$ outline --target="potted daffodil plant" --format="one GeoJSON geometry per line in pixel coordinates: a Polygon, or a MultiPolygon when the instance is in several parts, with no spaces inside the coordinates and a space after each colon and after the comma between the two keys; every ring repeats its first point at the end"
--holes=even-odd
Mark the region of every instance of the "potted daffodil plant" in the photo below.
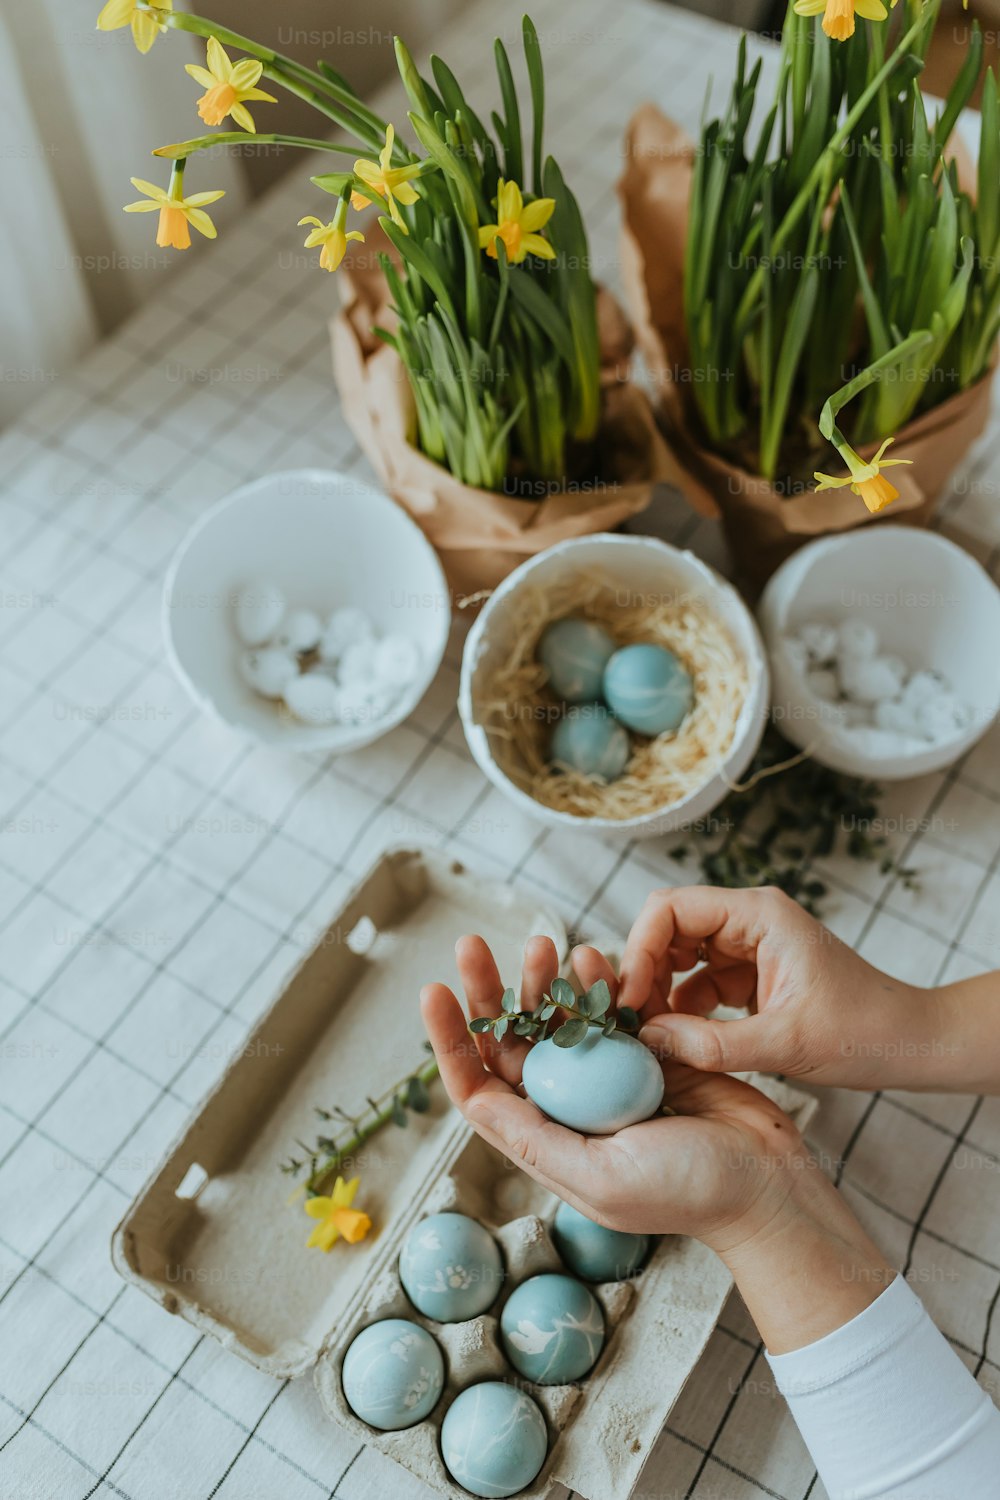
{"type": "Polygon", "coordinates": [[[586,232],[577,200],[544,146],[545,84],[537,31],[525,17],[522,33],[527,96],[523,110],[510,57],[499,39],[494,50],[503,109],[486,126],[446,63],[435,57],[425,78],[399,38],[395,56],[410,108],[403,129],[371,110],[329,61],[307,67],[203,17],[173,10],[171,0],[109,0],[97,20],[101,30],[129,25],[141,53],[169,30],[192,33],[206,42],[205,62],[186,66],[201,90],[196,111],[210,131],[153,152],[170,165],[167,185],[133,178],[140,197],[125,212],[158,211],[157,243],[186,249],[193,231],[214,239],[208,208],[222,194],[211,189],[189,192],[185,180],[201,152],[223,145],[276,145],[332,155],[331,170],[311,174],[315,205],[299,222],[321,269],[340,274],[343,308],[333,327],[335,369],[347,418],[389,493],[410,510],[440,552],[453,583],[467,591],[490,587],[526,556],[568,536],[611,528],[647,505],[654,483],[673,471],[646,397],[622,375],[629,345],[626,320],[592,279],[586,232]],[[302,98],[317,111],[323,130],[315,138],[258,130],[258,119],[280,101],[272,89],[302,98]]]}
{"type": "Polygon", "coordinates": [[[926,525],[957,464],[986,425],[1000,316],[1000,113],[996,75],[984,68],[981,30],[970,26],[964,64],[946,100],[933,107],[920,90],[921,71],[941,11],[938,0],[794,0],[787,10],[773,93],[763,103],[762,65],[749,67],[745,39],[726,112],[706,121],[697,144],[650,105],[631,120],[622,191],[628,299],[644,352],[660,384],[662,412],[693,503],[725,521],[738,569],[758,585],[797,546],[820,533],[846,529],[881,516],[926,525]],[[955,130],[978,85],[982,86],[977,165],[973,166],[955,130]]]}

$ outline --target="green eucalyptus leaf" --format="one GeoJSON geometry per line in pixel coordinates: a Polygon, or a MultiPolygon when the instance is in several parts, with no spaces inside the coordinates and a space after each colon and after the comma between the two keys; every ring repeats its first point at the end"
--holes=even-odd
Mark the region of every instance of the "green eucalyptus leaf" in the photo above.
{"type": "Polygon", "coordinates": [[[593,1018],[598,1019],[605,1016],[611,1006],[611,996],[609,987],[606,980],[600,979],[592,985],[585,995],[587,1013],[593,1018]]]}
{"type": "Polygon", "coordinates": [[[562,1024],[554,1033],[552,1039],[556,1045],[562,1048],[567,1048],[575,1046],[584,1040],[589,1030],[588,1022],[581,1018],[574,1018],[562,1024]]]}
{"type": "Polygon", "coordinates": [[[555,1003],[547,1002],[541,1006],[537,1013],[541,1022],[549,1020],[554,1014],[558,1007],[555,1003]]]}
{"type": "Polygon", "coordinates": [[[490,1017],[478,1017],[470,1021],[468,1028],[471,1033],[478,1034],[482,1034],[493,1030],[496,1018],[490,1017]]]}
{"type": "Polygon", "coordinates": [[[510,1024],[510,1020],[507,1015],[503,1015],[494,1022],[493,1033],[495,1039],[500,1040],[504,1037],[510,1024]]]}
{"type": "Polygon", "coordinates": [[[576,993],[571,983],[560,975],[553,980],[550,989],[550,1000],[557,1006],[576,1007],[576,993]]]}
{"type": "Polygon", "coordinates": [[[417,1113],[424,1113],[429,1109],[431,1101],[429,1090],[422,1078],[413,1075],[407,1082],[405,1094],[405,1100],[407,1107],[417,1113]]]}
{"type": "Polygon", "coordinates": [[[614,1016],[607,1018],[602,1029],[602,1036],[607,1037],[612,1035],[616,1029],[616,1021],[614,1016]]]}
{"type": "Polygon", "coordinates": [[[508,987],[504,991],[501,1001],[501,1007],[503,1012],[510,1013],[516,1012],[518,1007],[515,992],[512,988],[508,987]]]}

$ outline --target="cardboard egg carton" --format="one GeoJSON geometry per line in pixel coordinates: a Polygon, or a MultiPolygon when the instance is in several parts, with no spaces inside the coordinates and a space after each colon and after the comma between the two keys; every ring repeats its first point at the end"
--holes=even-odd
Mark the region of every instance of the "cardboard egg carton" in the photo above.
{"type": "MultiPolygon", "coordinates": [[[[371,1215],[375,1228],[365,1241],[324,1253],[304,1247],[313,1222],[288,1198],[293,1182],[279,1170],[297,1141],[315,1137],[318,1106],[358,1110],[426,1060],[417,997],[421,984],[437,977],[455,986],[454,941],[468,930],[484,933],[504,978],[516,978],[526,938],[547,932],[565,959],[567,937],[560,919],[511,886],[484,881],[453,860],[418,849],[398,849],[382,856],[283,984],[281,992],[127,1212],[113,1237],[112,1258],[122,1277],[259,1369],[282,1380],[312,1374],[328,1416],[403,1465],[439,1495],[461,1500],[467,1493],[449,1479],[439,1452],[440,1420],[459,1390],[482,1379],[517,1379],[499,1347],[497,1318],[505,1296],[527,1276],[561,1267],[548,1230],[557,1205],[554,1197],[474,1135],[435,1082],[429,1112],[411,1116],[405,1130],[388,1124],[361,1149],[349,1169],[362,1177],[356,1205],[371,1215]],[[358,1421],[344,1401],[339,1375],[344,1353],[359,1329],[389,1315],[407,1317],[427,1327],[445,1351],[446,1393],[429,1419],[401,1433],[382,1433],[358,1421]],[[402,1291],[397,1270],[399,1250],[414,1221],[448,1208],[482,1221],[501,1245],[508,1277],[496,1306],[470,1322],[442,1326],[415,1313],[402,1291]]],[[[546,1462],[525,1500],[541,1500],[561,1484],[590,1500],[627,1500],[664,1422],[718,1320],[732,1281],[719,1260],[696,1241],[664,1236],[635,1280],[594,1288],[607,1318],[607,1340],[594,1370],[577,1386],[528,1387],[545,1414],[550,1440],[546,1462]]],[[[754,1078],[804,1125],[814,1103],[780,1084],[754,1078]]]]}

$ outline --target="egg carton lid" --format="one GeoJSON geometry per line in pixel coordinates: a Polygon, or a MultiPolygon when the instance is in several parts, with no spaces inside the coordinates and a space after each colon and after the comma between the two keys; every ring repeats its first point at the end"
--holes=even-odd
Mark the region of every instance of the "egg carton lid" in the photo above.
{"type": "Polygon", "coordinates": [[[568,940],[561,920],[509,885],[481,879],[455,859],[407,846],[385,852],[354,889],[309,952],[286,976],[275,999],[131,1205],[112,1237],[112,1259],[122,1277],[265,1373],[284,1379],[302,1375],[321,1357],[360,1296],[398,1251],[400,1232],[468,1139],[469,1129],[435,1082],[427,1114],[410,1115],[406,1129],[387,1125],[361,1149],[349,1172],[362,1176],[358,1201],[377,1226],[363,1242],[324,1253],[304,1247],[312,1222],[288,1201],[297,1183],[279,1170],[299,1139],[310,1141],[322,1126],[316,1107],[363,1110],[366,1095],[377,1097],[427,1060],[418,1002],[419,985],[432,976],[456,984],[454,941],[467,930],[483,931],[504,974],[518,973],[525,939],[539,932],[551,935],[564,959],[568,940]]]}

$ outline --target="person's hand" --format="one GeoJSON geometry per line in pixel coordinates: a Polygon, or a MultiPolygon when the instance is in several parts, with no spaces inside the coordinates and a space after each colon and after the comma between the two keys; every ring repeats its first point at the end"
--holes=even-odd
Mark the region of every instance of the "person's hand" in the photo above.
{"type": "MultiPolygon", "coordinates": [[[[779,1214],[791,1188],[785,1165],[804,1154],[801,1138],[793,1122],[758,1090],[729,1077],[703,1074],[673,1062],[663,1063],[667,1104],[675,1115],[651,1119],[609,1136],[583,1136],[552,1121],[519,1091],[522,1065],[531,1044],[509,1033],[499,1043],[490,1035],[470,1035],[464,1010],[447,986],[431,983],[421,993],[423,1015],[447,1092],[477,1132],[558,1196],[608,1227],[637,1232],[689,1234],[722,1251],[757,1233],[779,1214]]],[[[457,946],[458,965],[471,1017],[499,1014],[504,985],[489,948],[481,937],[466,937],[457,946]]],[[[526,947],[521,987],[521,1008],[534,1010],[556,976],[558,963],[555,946],[547,938],[534,938],[526,947]]],[[[592,948],[574,952],[574,967],[584,987],[606,978],[614,998],[618,981],[606,960],[592,948]]]]}
{"type": "Polygon", "coordinates": [[[868,964],[789,897],[775,888],[736,890],[696,887],[656,891],[649,897],[628,938],[622,962],[621,1003],[638,1010],[644,1023],[641,1039],[660,1055],[708,1072],[768,1071],[851,1088],[941,1088],[945,1046],[939,994],[895,980],[868,964]],[[708,1014],[720,1005],[745,1010],[748,1016],[731,1020],[710,1019],[708,1014]],[[674,986],[676,973],[690,975],[674,986]]]}
{"type": "MultiPolygon", "coordinates": [[[[421,993],[422,1011],[447,1092],[477,1133],[556,1195],[602,1225],[626,1231],[692,1235],[716,1251],[729,1267],[772,1353],[796,1349],[840,1327],[868,1306],[895,1274],[808,1154],[793,1121],[757,1089],[730,1077],[697,1072],[676,1062],[662,1062],[670,1117],[658,1116],[609,1136],[582,1136],[552,1121],[519,1091],[522,1065],[531,1044],[509,1033],[498,1043],[490,1034],[471,1036],[462,1006],[447,986],[430,983],[421,993]]],[[[458,966],[472,1017],[498,1014],[504,985],[484,940],[469,936],[457,945],[458,966]]],[[[534,1009],[558,972],[556,951],[549,939],[535,938],[526,947],[521,987],[521,1007],[534,1009]]],[[[619,986],[609,964],[596,950],[583,948],[573,954],[575,970],[586,988],[604,977],[614,997],[619,986]]]]}

